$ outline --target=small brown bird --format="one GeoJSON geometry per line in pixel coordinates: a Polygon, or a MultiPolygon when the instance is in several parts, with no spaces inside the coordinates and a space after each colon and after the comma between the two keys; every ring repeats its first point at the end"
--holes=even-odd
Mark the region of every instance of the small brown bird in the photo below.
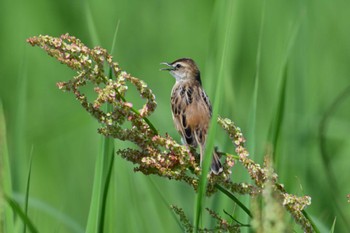
{"type": "MultiPolygon", "coordinates": [[[[170,63],[160,63],[169,66],[160,70],[169,71],[172,76],[177,80],[173,87],[171,95],[171,106],[173,119],[176,128],[182,137],[183,143],[195,147],[199,146],[200,152],[200,163],[201,167],[204,154],[207,134],[208,129],[212,114],[212,108],[208,97],[202,87],[199,69],[193,60],[189,58],[182,58],[170,63]]],[[[213,153],[213,157],[211,169],[214,174],[219,174],[223,169],[217,153],[213,153]]]]}

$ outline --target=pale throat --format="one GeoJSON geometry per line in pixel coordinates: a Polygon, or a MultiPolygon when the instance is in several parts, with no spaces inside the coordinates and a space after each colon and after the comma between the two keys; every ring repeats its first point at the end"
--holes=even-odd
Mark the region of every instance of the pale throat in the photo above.
{"type": "Polygon", "coordinates": [[[175,72],[171,72],[171,74],[176,80],[176,82],[179,82],[188,81],[192,79],[191,76],[190,72],[179,73],[175,72]]]}

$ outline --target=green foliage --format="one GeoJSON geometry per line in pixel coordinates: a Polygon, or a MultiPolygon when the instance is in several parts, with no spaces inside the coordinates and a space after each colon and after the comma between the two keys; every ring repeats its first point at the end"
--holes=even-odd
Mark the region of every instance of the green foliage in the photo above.
{"type": "Polygon", "coordinates": [[[214,150],[214,146],[216,137],[217,125],[217,119],[221,108],[222,96],[223,96],[221,90],[223,88],[224,72],[225,67],[227,64],[227,59],[229,51],[228,49],[228,45],[231,38],[232,22],[232,17],[229,17],[232,15],[233,3],[231,2],[228,6],[228,8],[225,12],[222,17],[224,18],[228,18],[224,32],[222,41],[223,45],[220,58],[219,64],[219,68],[217,72],[217,80],[215,94],[215,100],[212,107],[213,107],[212,119],[211,121],[207,138],[205,154],[203,164],[202,172],[199,181],[199,186],[196,198],[195,208],[194,229],[195,232],[199,227],[200,220],[204,202],[205,202],[205,197],[207,182],[207,176],[209,169],[209,164],[211,164],[212,152],[214,150]]]}
{"type": "MultiPolygon", "coordinates": [[[[98,124],[74,103],[71,96],[62,94],[54,85],[57,81],[67,80],[72,76],[72,72],[49,59],[40,52],[25,45],[25,39],[33,35],[42,34],[59,35],[66,32],[78,36],[90,46],[110,47],[112,40],[116,21],[121,20],[114,55],[124,69],[136,76],[144,79],[157,97],[158,108],[150,118],[162,135],[166,132],[180,142],[171,120],[169,96],[174,81],[158,71],[160,62],[187,56],[196,60],[202,72],[204,87],[213,103],[215,95],[223,37],[227,21],[222,18],[231,2],[233,6],[232,21],[232,37],[229,41],[227,63],[224,67],[221,108],[219,114],[234,120],[246,132],[251,131],[248,117],[254,93],[254,81],[259,40],[261,45],[259,83],[257,90],[254,158],[260,163],[272,141],[279,145],[272,145],[276,171],[280,181],[290,193],[312,195],[312,205],[306,209],[317,226],[324,232],[330,232],[336,216],[335,232],[349,232],[350,209],[346,196],[350,192],[347,184],[350,144],[348,135],[350,107],[348,96],[327,114],[333,103],[349,84],[350,69],[348,63],[350,32],[348,25],[350,3],[343,1],[266,1],[263,33],[260,40],[259,35],[263,5],[262,1],[180,1],[176,2],[164,1],[111,1],[89,2],[89,7],[82,2],[36,0],[22,3],[19,8],[14,2],[4,0],[0,6],[7,10],[0,15],[1,22],[6,22],[0,29],[2,37],[1,41],[0,98],[3,103],[7,132],[0,140],[0,150],[4,151],[4,143],[8,148],[8,153],[1,153],[1,161],[8,157],[11,170],[4,170],[7,178],[1,177],[3,183],[12,180],[12,188],[7,189],[6,194],[24,199],[30,152],[26,145],[33,145],[34,150],[28,209],[29,217],[41,232],[74,232],[56,216],[43,211],[36,200],[64,214],[81,228],[87,226],[94,176],[94,166],[99,154],[99,137],[96,131],[98,124]],[[88,20],[92,18],[95,26],[93,34],[100,42],[92,42],[88,20]],[[327,119],[320,134],[320,124],[325,115],[327,119]],[[320,146],[326,148],[326,157],[322,157],[320,146]],[[276,136],[273,141],[269,135],[270,129],[276,136]],[[283,77],[288,78],[281,92],[283,77]],[[26,67],[19,65],[25,59],[26,67]],[[285,63],[289,67],[284,74],[285,63]]],[[[133,166],[116,156],[107,199],[107,210],[114,219],[106,221],[112,232],[181,232],[168,206],[172,203],[182,208],[192,224],[194,196],[192,189],[182,183],[153,178],[168,205],[163,205],[146,176],[133,172],[133,166]]],[[[218,194],[206,199],[203,205],[222,215],[224,210],[237,220],[245,223],[245,212],[224,195],[218,194]]],[[[231,143],[220,129],[216,134],[215,144],[228,153],[234,153],[231,143]]],[[[232,178],[234,182],[248,181],[248,176],[244,168],[238,164],[232,169],[232,178]]],[[[130,88],[130,95],[126,98],[134,103],[134,108],[138,110],[143,103],[137,98],[136,89],[130,88]]],[[[200,221],[206,226],[215,226],[216,222],[211,222],[212,216],[204,212],[200,221]]],[[[116,142],[118,149],[131,147],[128,143],[116,142]]],[[[18,224],[12,223],[10,232],[16,232],[18,224]]],[[[296,232],[302,232],[300,228],[291,223],[296,232]]],[[[235,195],[241,202],[244,196],[235,195]]],[[[91,92],[87,95],[93,98],[95,93],[91,92]]]]}
{"type": "Polygon", "coordinates": [[[12,212],[9,206],[7,206],[5,202],[6,202],[5,197],[7,195],[12,195],[12,180],[10,174],[10,165],[7,144],[7,139],[6,122],[2,103],[0,100],[0,232],[14,232],[14,221],[12,212]]]}
{"type": "MultiPolygon", "coordinates": [[[[37,229],[37,228],[29,218],[25,212],[23,211],[18,203],[9,197],[5,195],[5,197],[4,197],[7,203],[12,209],[14,214],[19,217],[25,226],[24,230],[25,228],[26,230],[27,226],[31,233],[36,233],[40,232],[37,229]]],[[[14,226],[9,226],[7,227],[11,228],[14,226]]],[[[10,223],[8,222],[4,223],[6,224],[10,223]]]]}

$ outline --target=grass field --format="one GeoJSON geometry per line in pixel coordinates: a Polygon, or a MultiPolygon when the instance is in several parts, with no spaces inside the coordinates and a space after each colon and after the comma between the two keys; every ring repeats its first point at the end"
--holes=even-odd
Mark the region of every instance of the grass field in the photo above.
{"type": "MultiPolygon", "coordinates": [[[[14,223],[8,204],[2,198],[4,194],[17,202],[39,232],[101,232],[95,226],[100,203],[94,203],[99,178],[106,175],[99,168],[109,163],[112,143],[116,149],[131,146],[122,141],[105,139],[97,133],[98,122],[85,112],[71,94],[64,93],[55,86],[56,82],[70,80],[76,73],[27,43],[26,38],[40,34],[58,37],[66,33],[76,36],[91,48],[98,45],[107,49],[124,70],[145,81],[155,94],[158,106],[150,119],[162,135],[168,133],[180,143],[180,137],[173,126],[170,107],[170,93],[174,80],[168,73],[159,72],[160,62],[169,62],[182,57],[192,57],[200,67],[204,87],[219,115],[233,120],[243,130],[251,158],[261,164],[269,148],[273,149],[274,168],[286,190],[291,194],[312,196],[312,204],[305,209],[321,232],[350,232],[350,205],[346,197],[350,192],[350,136],[350,42],[350,2],[338,0],[332,1],[241,0],[189,1],[169,1],[151,0],[142,2],[133,0],[99,1],[17,1],[1,0],[0,7],[3,11],[0,15],[0,103],[0,189],[0,232],[30,232],[30,228],[24,229],[22,220],[16,214],[14,223]]],[[[133,172],[133,165],[115,155],[106,205],[104,232],[183,232],[177,217],[169,207],[174,204],[183,209],[192,222],[198,209],[196,193],[187,184],[133,172]]],[[[204,206],[214,209],[224,217],[223,210],[233,212],[238,221],[249,223],[249,217],[223,194],[219,193],[204,200],[204,206]]],[[[234,147],[225,132],[218,127],[213,142],[224,151],[235,154],[234,147]]],[[[251,182],[245,169],[237,162],[232,171],[232,179],[236,182],[251,182]]],[[[136,91],[132,89],[128,99],[138,109],[142,103],[136,91]]],[[[209,215],[203,214],[200,225],[210,227],[215,225],[209,215]]],[[[288,217],[285,223],[297,233],[303,230],[288,217]]],[[[251,201],[248,196],[237,196],[249,209],[251,201]]],[[[242,232],[248,232],[250,228],[242,228],[242,232]]]]}

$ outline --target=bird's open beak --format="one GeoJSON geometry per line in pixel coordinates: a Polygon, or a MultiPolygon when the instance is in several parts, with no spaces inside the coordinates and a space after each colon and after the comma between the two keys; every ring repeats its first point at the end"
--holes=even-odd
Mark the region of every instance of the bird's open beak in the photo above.
{"type": "Polygon", "coordinates": [[[159,70],[164,71],[169,71],[174,70],[174,67],[168,63],[167,62],[163,62],[159,64],[169,66],[166,68],[162,68],[159,70]]]}

